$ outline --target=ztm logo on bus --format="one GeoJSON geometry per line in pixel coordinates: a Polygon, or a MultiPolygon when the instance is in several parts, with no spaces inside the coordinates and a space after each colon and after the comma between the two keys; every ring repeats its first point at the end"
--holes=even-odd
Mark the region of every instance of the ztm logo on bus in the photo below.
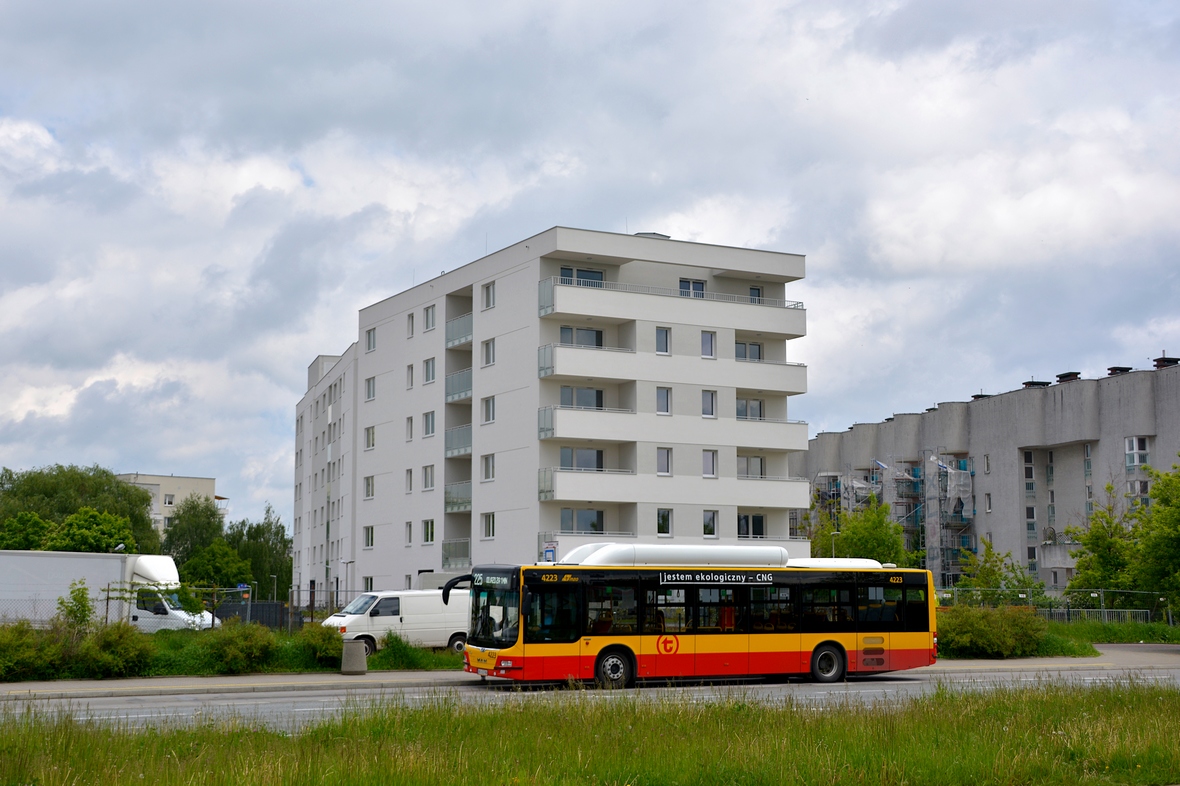
{"type": "Polygon", "coordinates": [[[679,649],[679,641],[677,636],[661,636],[657,641],[657,649],[659,654],[666,655],[672,655],[677,653],[679,649]]]}

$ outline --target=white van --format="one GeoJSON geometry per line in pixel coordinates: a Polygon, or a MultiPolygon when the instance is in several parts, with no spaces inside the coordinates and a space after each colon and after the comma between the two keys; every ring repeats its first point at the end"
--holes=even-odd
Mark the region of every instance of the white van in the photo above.
{"type": "Polygon", "coordinates": [[[386,633],[392,631],[414,646],[452,649],[463,653],[470,616],[470,592],[451,592],[448,605],[442,604],[442,590],[403,590],[373,592],[360,595],[341,611],[330,616],[322,624],[327,627],[337,627],[345,640],[361,639],[365,642],[367,655],[371,655],[379,648],[386,633]]]}

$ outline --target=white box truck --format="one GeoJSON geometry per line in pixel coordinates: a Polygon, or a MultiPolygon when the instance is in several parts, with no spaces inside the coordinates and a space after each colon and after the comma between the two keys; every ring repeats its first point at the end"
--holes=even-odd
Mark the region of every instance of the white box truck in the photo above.
{"type": "Polygon", "coordinates": [[[366,655],[371,655],[381,647],[385,633],[394,632],[409,643],[419,647],[448,648],[458,653],[464,650],[470,615],[470,593],[452,592],[447,605],[442,604],[442,590],[372,591],[358,596],[342,610],[324,620],[322,626],[338,628],[345,640],[361,639],[366,644],[366,655]]]}
{"type": "Polygon", "coordinates": [[[57,599],[69,596],[71,582],[84,580],[98,620],[112,623],[123,620],[145,632],[167,629],[190,629],[209,628],[213,621],[211,613],[191,614],[180,608],[175,593],[180,584],[177,568],[170,556],[115,553],[95,553],[0,550],[0,621],[28,620],[37,626],[45,626],[57,612],[57,599]]]}

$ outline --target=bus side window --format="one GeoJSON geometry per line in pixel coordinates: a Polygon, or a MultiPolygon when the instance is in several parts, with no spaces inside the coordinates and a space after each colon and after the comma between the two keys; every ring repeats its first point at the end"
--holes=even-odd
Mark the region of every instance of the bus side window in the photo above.
{"type": "Polygon", "coordinates": [[[609,584],[588,584],[586,588],[586,617],[584,621],[585,635],[628,635],[638,632],[638,616],[637,591],[634,584],[623,582],[613,582],[609,584]]]}
{"type": "Polygon", "coordinates": [[[578,610],[579,603],[577,586],[553,587],[536,586],[530,588],[529,602],[525,635],[525,643],[568,643],[579,639],[578,610]]]}
{"type": "Polygon", "coordinates": [[[902,591],[900,587],[860,584],[857,589],[858,596],[857,613],[857,630],[867,632],[883,632],[904,630],[901,624],[901,611],[902,591]]]}
{"type": "Polygon", "coordinates": [[[929,611],[926,598],[926,590],[908,586],[905,590],[905,599],[904,626],[906,631],[915,632],[929,632],[929,611]]]}

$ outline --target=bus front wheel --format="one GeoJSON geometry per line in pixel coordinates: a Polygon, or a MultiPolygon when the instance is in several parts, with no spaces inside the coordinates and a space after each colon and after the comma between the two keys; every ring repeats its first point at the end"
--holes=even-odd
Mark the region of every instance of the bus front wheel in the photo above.
{"type": "Polygon", "coordinates": [[[824,644],[814,650],[811,660],[811,675],[814,681],[824,683],[838,682],[844,675],[845,666],[843,654],[838,647],[831,644],[824,644]]]}
{"type": "Polygon", "coordinates": [[[597,682],[601,687],[616,689],[629,687],[633,684],[635,676],[631,658],[624,652],[620,650],[610,650],[600,655],[596,667],[595,674],[597,682]]]}

